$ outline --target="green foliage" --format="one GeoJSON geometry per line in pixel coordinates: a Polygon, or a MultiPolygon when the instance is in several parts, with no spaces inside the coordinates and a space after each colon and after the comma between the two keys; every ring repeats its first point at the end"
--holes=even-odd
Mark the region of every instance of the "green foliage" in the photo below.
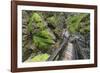
{"type": "Polygon", "coordinates": [[[69,33],[73,34],[74,32],[74,34],[78,32],[85,35],[85,34],[89,33],[90,29],[90,15],[87,13],[80,13],[64,12],[56,12],[40,11],[24,11],[28,13],[26,14],[24,13],[23,17],[25,15],[28,17],[25,17],[25,19],[27,18],[28,21],[24,23],[25,24],[21,27],[24,29],[22,29],[25,34],[23,34],[24,39],[23,37],[22,39],[23,41],[22,46],[23,44],[23,60],[24,62],[27,58],[28,59],[27,61],[37,62],[42,61],[46,61],[52,53],[53,51],[57,51],[54,49],[59,49],[59,48],[63,42],[64,41],[63,38],[62,34],[64,33],[63,29],[67,29],[69,33]],[[39,54],[41,53],[46,53],[44,54],[39,54]]]}
{"type": "Polygon", "coordinates": [[[56,24],[56,19],[53,15],[52,17],[50,17],[47,19],[49,23],[56,24]]]}
{"type": "Polygon", "coordinates": [[[42,30],[44,31],[41,31],[35,34],[35,36],[33,36],[33,41],[36,46],[40,49],[46,49],[50,48],[50,46],[54,43],[53,39],[51,35],[47,30],[42,30]]]}
{"type": "Polygon", "coordinates": [[[45,25],[41,16],[41,15],[38,14],[40,13],[36,13],[34,12],[31,17],[29,23],[28,28],[29,26],[28,30],[29,28],[29,32],[32,32],[30,33],[34,32],[35,28],[34,31],[32,25],[34,22],[34,26],[38,28],[37,29],[40,31],[34,33],[32,37],[33,37],[32,41],[33,39],[33,44],[35,44],[35,46],[39,49],[46,49],[50,48],[50,46],[54,43],[52,35],[46,27],[46,25],[45,25]]]}
{"type": "Polygon", "coordinates": [[[89,29],[89,19],[84,21],[83,23],[85,23],[85,25],[81,25],[83,19],[86,18],[87,18],[88,14],[79,14],[71,16],[67,19],[68,29],[71,33],[74,33],[78,31],[79,29],[80,32],[84,32],[86,30],[80,27],[85,26],[85,28],[88,28],[86,29],[88,32],[89,29]],[[86,25],[87,24],[87,27],[86,25]],[[88,22],[87,22],[87,21],[88,21],[88,22]]]}
{"type": "Polygon", "coordinates": [[[47,18],[47,22],[51,24],[55,27],[58,25],[59,21],[60,21],[58,17],[54,15],[55,16],[52,16],[47,18]]]}
{"type": "Polygon", "coordinates": [[[33,12],[32,17],[34,21],[34,22],[39,23],[37,22],[42,22],[42,19],[40,15],[38,14],[40,13],[34,13],[33,12]]]}
{"type": "Polygon", "coordinates": [[[33,28],[32,25],[33,21],[35,25],[34,26],[38,28],[43,29],[45,26],[40,15],[38,14],[40,13],[33,12],[32,15],[29,20],[28,28],[31,33],[33,28]]]}
{"type": "Polygon", "coordinates": [[[63,22],[63,18],[62,17],[64,16],[61,17],[60,13],[56,14],[58,13],[53,13],[55,14],[47,18],[47,21],[50,26],[49,26],[52,30],[54,34],[55,32],[56,37],[60,39],[61,35],[60,37],[64,23],[63,22]]]}
{"type": "Polygon", "coordinates": [[[41,31],[37,33],[36,34],[36,35],[41,37],[44,38],[49,39],[53,39],[52,36],[52,34],[46,29],[41,31]]]}
{"type": "Polygon", "coordinates": [[[32,62],[36,62],[45,61],[49,58],[50,55],[45,53],[46,54],[40,54],[36,56],[33,58],[32,57],[32,62]]]}
{"type": "Polygon", "coordinates": [[[45,26],[43,22],[38,22],[40,23],[36,23],[36,27],[42,30],[46,27],[45,26]]]}

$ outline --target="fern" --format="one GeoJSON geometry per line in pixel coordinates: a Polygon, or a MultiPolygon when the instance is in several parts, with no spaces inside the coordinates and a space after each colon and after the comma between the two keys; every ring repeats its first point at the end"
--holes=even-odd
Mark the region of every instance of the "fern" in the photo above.
{"type": "Polygon", "coordinates": [[[34,22],[39,23],[37,22],[42,22],[41,15],[40,17],[39,13],[34,13],[33,12],[32,17],[34,21],[34,22]]]}
{"type": "Polygon", "coordinates": [[[34,26],[38,28],[43,29],[45,28],[45,25],[43,21],[42,20],[41,15],[40,17],[39,13],[33,12],[32,15],[29,20],[28,28],[31,33],[33,28],[32,24],[34,21],[34,26]]]}
{"type": "MultiPolygon", "coordinates": [[[[49,34],[42,34],[40,31],[40,35],[38,32],[34,37],[33,35],[33,41],[36,46],[40,49],[48,49],[54,42],[52,38],[52,37],[49,36],[49,34]]],[[[48,33],[47,30],[46,32],[48,33]]]]}
{"type": "MultiPolygon", "coordinates": [[[[84,30],[79,28],[82,26],[81,23],[84,18],[87,17],[88,14],[81,14],[83,13],[75,15],[69,17],[67,20],[68,22],[67,21],[69,31],[72,33],[73,33],[77,32],[77,30],[84,32],[81,30],[84,30]]],[[[89,20],[88,23],[87,21],[85,25],[88,24],[89,26],[89,20]]],[[[85,23],[85,22],[84,21],[84,23],[85,23]]]]}
{"type": "Polygon", "coordinates": [[[28,31],[32,33],[33,32],[34,32],[35,28],[34,31],[32,25],[34,22],[34,26],[37,27],[36,31],[38,28],[39,31],[34,33],[33,36],[31,37],[33,37],[32,41],[33,39],[33,44],[35,44],[35,46],[39,49],[46,49],[50,48],[50,46],[54,43],[52,34],[50,33],[48,29],[44,23],[44,22],[41,16],[43,16],[38,13],[34,12],[33,12],[29,22],[28,29],[30,30],[28,31]]]}
{"type": "Polygon", "coordinates": [[[52,26],[56,27],[60,21],[59,17],[58,17],[55,15],[47,18],[47,22],[51,24],[52,26]]]}
{"type": "Polygon", "coordinates": [[[36,34],[36,35],[41,37],[44,38],[49,39],[53,39],[52,36],[52,34],[46,29],[41,31],[37,33],[36,34]]]}
{"type": "Polygon", "coordinates": [[[36,56],[32,58],[32,62],[36,62],[45,61],[49,58],[50,55],[45,53],[46,54],[42,54],[36,55],[36,56]]]}

